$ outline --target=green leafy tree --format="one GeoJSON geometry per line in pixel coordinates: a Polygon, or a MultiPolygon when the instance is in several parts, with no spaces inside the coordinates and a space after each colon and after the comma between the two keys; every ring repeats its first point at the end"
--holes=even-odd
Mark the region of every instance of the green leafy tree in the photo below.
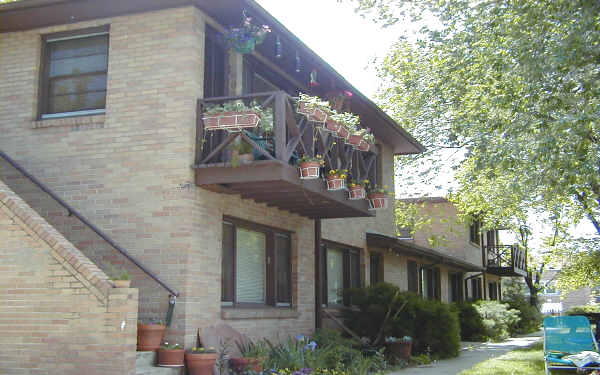
{"type": "Polygon", "coordinates": [[[386,83],[379,98],[382,105],[429,149],[425,154],[398,161],[409,166],[421,165],[423,174],[421,181],[432,181],[446,165],[440,159],[450,160],[459,184],[457,198],[465,212],[485,212],[499,221],[525,215],[532,207],[547,212],[558,206],[565,210],[570,221],[577,221],[587,217],[600,232],[600,3],[588,0],[490,1],[447,0],[442,1],[357,0],[358,10],[385,24],[423,20],[425,16],[435,20],[432,28],[424,27],[417,42],[402,40],[395,45],[380,67],[381,80],[386,83]]]}

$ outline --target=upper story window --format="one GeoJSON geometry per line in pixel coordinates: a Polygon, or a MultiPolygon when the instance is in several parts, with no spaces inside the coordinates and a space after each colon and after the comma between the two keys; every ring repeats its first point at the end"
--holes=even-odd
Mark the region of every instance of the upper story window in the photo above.
{"type": "Polygon", "coordinates": [[[222,262],[222,304],[227,305],[261,305],[290,306],[292,301],[291,284],[291,239],[289,233],[233,219],[228,219],[223,223],[222,262]]]}
{"type": "Polygon", "coordinates": [[[478,221],[474,221],[470,226],[470,240],[471,242],[479,245],[481,243],[480,238],[480,222],[478,221]]]}
{"type": "Polygon", "coordinates": [[[106,106],[107,73],[108,65],[109,26],[103,26],[72,32],[66,32],[47,35],[43,37],[43,48],[40,87],[40,118],[46,118],[103,113],[106,106]]]}

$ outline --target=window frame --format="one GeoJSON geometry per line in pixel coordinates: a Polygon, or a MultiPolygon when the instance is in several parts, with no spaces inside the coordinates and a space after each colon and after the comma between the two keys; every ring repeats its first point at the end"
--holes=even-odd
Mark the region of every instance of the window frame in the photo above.
{"type": "Polygon", "coordinates": [[[369,257],[369,273],[370,285],[375,285],[385,281],[384,275],[384,271],[385,263],[383,254],[378,252],[370,252],[369,257]]]}
{"type": "Polygon", "coordinates": [[[207,24],[205,26],[205,40],[203,80],[203,98],[224,96],[228,95],[228,88],[229,66],[228,61],[229,55],[228,51],[219,44],[219,34],[217,30],[207,24]],[[222,68],[219,60],[223,57],[222,68]],[[212,76],[208,74],[213,73],[212,76]]]}
{"type": "MultiPolygon", "coordinates": [[[[232,290],[232,294],[231,301],[225,301],[223,294],[223,278],[225,265],[222,261],[222,267],[221,306],[237,308],[246,307],[269,307],[292,308],[294,304],[293,270],[293,259],[294,255],[293,244],[293,232],[291,231],[260,224],[233,217],[223,216],[222,225],[231,225],[233,228],[233,247],[231,280],[229,280],[232,290]],[[237,228],[242,228],[248,230],[262,233],[266,236],[265,263],[265,303],[236,302],[236,283],[237,269],[236,261],[237,251],[236,244],[237,228]],[[289,251],[288,279],[289,291],[288,289],[289,301],[281,301],[278,295],[278,261],[275,240],[276,236],[288,237],[289,251]]],[[[221,249],[223,257],[224,248],[222,243],[221,249]]]]}
{"type": "Polygon", "coordinates": [[[57,118],[82,116],[102,114],[106,113],[106,98],[108,94],[108,90],[106,90],[105,97],[105,107],[101,109],[84,110],[54,113],[48,113],[49,95],[49,85],[50,81],[49,72],[49,53],[50,49],[47,43],[85,38],[103,35],[107,35],[107,63],[106,67],[107,85],[108,87],[108,63],[110,56],[110,24],[100,26],[54,33],[42,35],[39,74],[37,119],[41,120],[57,118]]]}
{"type": "Polygon", "coordinates": [[[354,255],[358,257],[358,263],[359,267],[358,272],[358,287],[364,286],[364,282],[362,272],[362,249],[356,247],[327,240],[322,240],[321,245],[321,264],[321,295],[322,306],[326,308],[347,306],[351,303],[344,298],[343,299],[342,304],[330,304],[328,301],[327,253],[329,248],[341,251],[343,258],[343,264],[342,268],[343,276],[343,290],[347,289],[351,287],[351,267],[350,256],[354,255]]]}
{"type": "Polygon", "coordinates": [[[481,224],[479,220],[475,220],[470,224],[469,231],[469,241],[473,244],[477,246],[481,246],[481,236],[480,232],[481,224]]]}
{"type": "Polygon", "coordinates": [[[421,266],[419,269],[419,281],[421,285],[420,289],[422,297],[428,300],[434,300],[441,301],[441,268],[434,266],[421,266]],[[425,290],[424,285],[425,279],[427,282],[427,290],[425,290]]]}
{"type": "Polygon", "coordinates": [[[459,272],[453,272],[449,274],[449,302],[461,303],[464,301],[463,278],[463,273],[459,272]]]}
{"type": "Polygon", "coordinates": [[[421,293],[421,285],[419,271],[419,267],[418,262],[410,259],[407,262],[407,290],[412,293],[419,294],[421,293]]]}

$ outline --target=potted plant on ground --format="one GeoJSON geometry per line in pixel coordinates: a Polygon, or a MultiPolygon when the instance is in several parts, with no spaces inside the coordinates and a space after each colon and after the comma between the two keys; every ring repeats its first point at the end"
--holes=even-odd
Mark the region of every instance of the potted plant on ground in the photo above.
{"type": "Polygon", "coordinates": [[[242,357],[234,357],[229,359],[231,368],[236,374],[242,374],[251,371],[255,373],[261,373],[263,370],[263,363],[267,357],[268,353],[268,347],[266,343],[262,341],[254,342],[248,339],[242,342],[236,341],[236,345],[241,353],[242,357]]]}
{"type": "Polygon", "coordinates": [[[137,328],[137,351],[154,351],[158,350],[163,339],[164,334],[166,327],[161,320],[153,319],[149,320],[139,320],[137,328]]]}
{"type": "Polygon", "coordinates": [[[232,27],[226,30],[224,34],[224,39],[229,48],[233,49],[237,52],[243,54],[251,53],[255,48],[255,46],[261,44],[271,30],[268,25],[256,25],[252,23],[252,17],[245,17],[241,27],[232,27]]]}
{"type": "Polygon", "coordinates": [[[326,177],[327,183],[327,190],[340,190],[345,188],[347,184],[345,184],[348,172],[348,170],[344,169],[333,169],[328,172],[326,177]]]}
{"type": "Polygon", "coordinates": [[[381,187],[377,185],[369,187],[367,197],[370,203],[371,209],[380,209],[388,207],[388,201],[390,192],[387,190],[387,186],[381,187]]]}
{"type": "Polygon", "coordinates": [[[387,349],[387,351],[392,358],[393,359],[399,359],[407,361],[411,355],[412,339],[410,336],[405,336],[401,338],[397,338],[393,336],[385,337],[385,342],[387,349]]]}
{"type": "Polygon", "coordinates": [[[204,129],[208,131],[215,130],[222,130],[239,131],[250,128],[260,128],[265,130],[272,129],[273,125],[273,116],[271,108],[265,108],[255,103],[248,105],[241,101],[229,102],[218,105],[210,105],[206,107],[202,118],[204,125],[204,129]],[[263,120],[264,124],[259,126],[263,120]]]}
{"type": "Polygon", "coordinates": [[[300,171],[300,179],[315,179],[319,178],[320,174],[320,168],[325,164],[322,156],[318,154],[315,156],[305,155],[300,158],[298,163],[300,171]]]}
{"type": "Polygon", "coordinates": [[[329,105],[329,103],[316,96],[311,96],[300,92],[299,96],[297,112],[306,116],[308,120],[321,124],[326,123],[328,117],[331,112],[329,105]]]}
{"type": "Polygon", "coordinates": [[[349,191],[349,198],[350,200],[354,200],[365,199],[366,195],[365,187],[369,185],[369,180],[367,179],[363,179],[365,180],[353,180],[349,183],[348,187],[349,191]]]}
{"type": "Polygon", "coordinates": [[[184,367],[184,350],[178,343],[170,344],[166,341],[158,350],[158,365],[166,367],[184,367]]]}
{"type": "Polygon", "coordinates": [[[201,347],[195,347],[185,353],[185,363],[188,370],[189,375],[212,375],[214,366],[217,358],[217,354],[215,348],[211,347],[207,348],[201,347]]]}
{"type": "Polygon", "coordinates": [[[129,288],[131,283],[130,276],[129,272],[124,268],[118,268],[111,264],[107,264],[106,267],[107,271],[106,272],[116,288],[129,288]]]}

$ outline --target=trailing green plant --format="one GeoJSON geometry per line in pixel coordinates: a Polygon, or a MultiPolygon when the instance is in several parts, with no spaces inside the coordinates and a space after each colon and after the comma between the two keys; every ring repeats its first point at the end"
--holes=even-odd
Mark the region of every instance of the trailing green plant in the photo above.
{"type": "Polygon", "coordinates": [[[519,311],[519,320],[509,325],[509,332],[511,335],[518,334],[525,334],[535,332],[540,329],[542,323],[543,317],[537,307],[530,304],[529,300],[522,295],[515,294],[502,301],[507,304],[508,304],[509,308],[519,311]]]}
{"type": "Polygon", "coordinates": [[[235,101],[230,101],[220,104],[215,104],[207,105],[204,111],[205,115],[218,116],[225,113],[229,113],[252,112],[257,114],[260,118],[258,129],[269,136],[272,132],[274,119],[273,114],[273,109],[270,107],[263,107],[258,102],[253,101],[247,104],[240,100],[235,101]]]}
{"type": "Polygon", "coordinates": [[[311,109],[318,108],[325,111],[327,113],[331,113],[333,112],[328,101],[323,101],[320,97],[316,96],[312,96],[303,93],[299,93],[299,102],[304,103],[305,107],[311,109]]]}
{"type": "Polygon", "coordinates": [[[353,135],[357,135],[360,136],[366,141],[370,143],[374,143],[374,136],[371,132],[371,128],[359,128],[353,132],[353,135]]]}
{"type": "Polygon", "coordinates": [[[355,134],[359,129],[360,121],[360,117],[351,113],[347,112],[339,113],[333,111],[330,117],[332,120],[343,125],[351,134],[355,134]]]}
{"type": "Polygon", "coordinates": [[[485,330],[485,336],[494,341],[501,340],[508,338],[510,335],[509,327],[519,321],[519,311],[514,309],[510,309],[508,305],[495,301],[490,301],[482,300],[474,303],[474,306],[482,317],[485,330]]]}

